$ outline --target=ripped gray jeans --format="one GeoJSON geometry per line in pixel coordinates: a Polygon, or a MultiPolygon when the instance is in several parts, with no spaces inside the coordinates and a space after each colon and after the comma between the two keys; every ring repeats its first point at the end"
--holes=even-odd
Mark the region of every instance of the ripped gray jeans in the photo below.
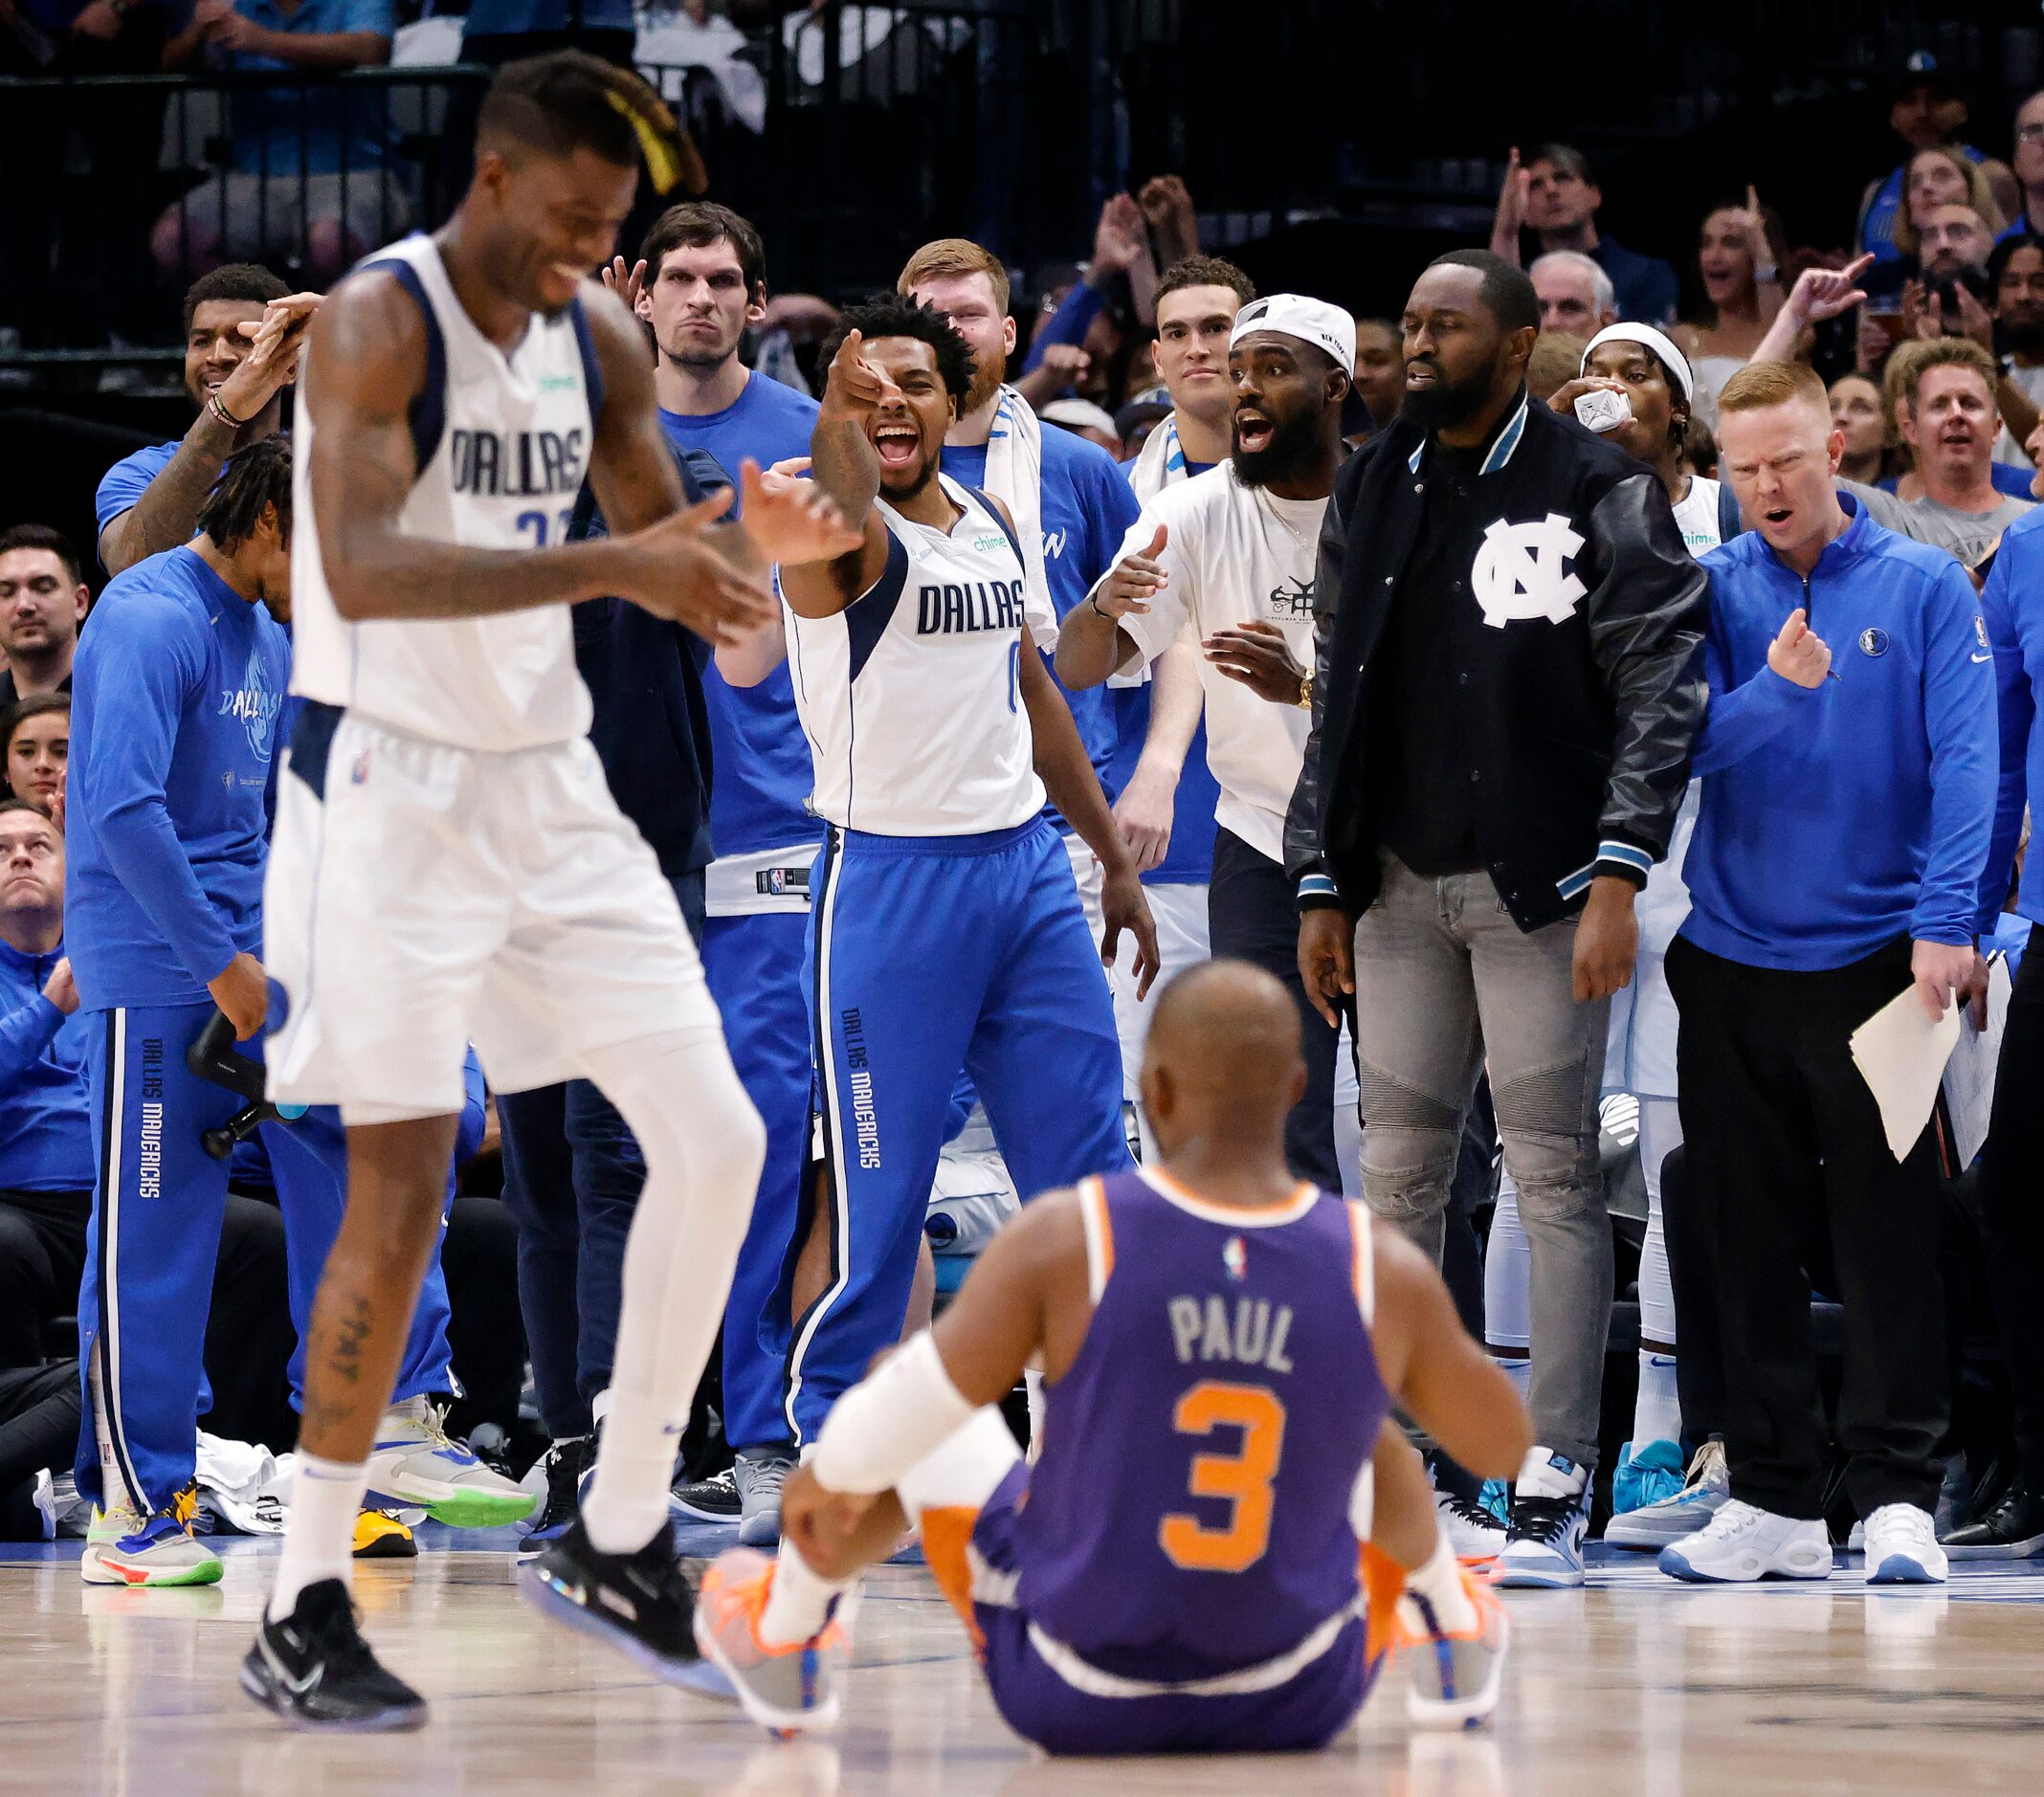
{"type": "Polygon", "coordinates": [[[1521,1214],[1531,1250],[1530,1407],[1538,1442],[1590,1468],[1596,1464],[1600,1393],[1613,1281],[1612,1248],[1598,1154],[1598,1111],[1610,1002],[1578,1003],[1571,997],[1573,918],[1526,933],[1510,918],[1486,872],[1425,878],[1386,854],[1378,899],[1358,922],[1354,948],[1364,1196],[1374,1214],[1397,1225],[1437,1262],[1465,1112],[1487,1061],[1505,1164],[1519,1187],[1521,1214]]]}

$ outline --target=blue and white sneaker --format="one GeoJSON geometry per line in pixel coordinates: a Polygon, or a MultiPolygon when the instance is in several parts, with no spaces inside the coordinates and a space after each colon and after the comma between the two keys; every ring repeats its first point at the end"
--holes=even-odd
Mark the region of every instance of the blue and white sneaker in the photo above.
{"type": "Polygon", "coordinates": [[[103,1513],[95,1509],[78,1566],[84,1583],[155,1588],[216,1584],[224,1574],[221,1560],[192,1535],[192,1524],[196,1512],[196,1487],[188,1485],[164,1509],[144,1518],[123,1502],[103,1513]]]}
{"type": "Polygon", "coordinates": [[[1656,1440],[1643,1444],[1635,1453],[1633,1442],[1624,1443],[1612,1477],[1612,1507],[1615,1514],[1629,1513],[1678,1496],[1683,1487],[1684,1479],[1679,1445],[1670,1440],[1656,1440]]]}
{"type": "Polygon", "coordinates": [[[1575,1588],[1585,1585],[1583,1547],[1589,1502],[1589,1470],[1564,1455],[1537,1445],[1529,1453],[1515,1484],[1507,1541],[1493,1569],[1492,1584],[1510,1588],[1575,1588]]]}
{"type": "Polygon", "coordinates": [[[1677,1493],[1638,1508],[1612,1516],[1601,1537],[1608,1545],[1656,1551],[1705,1527],[1730,1496],[1728,1469],[1722,1441],[1712,1439],[1700,1447],[1690,1465],[1686,1480],[1677,1493]]]}
{"type": "Polygon", "coordinates": [[[1727,1498],[1703,1528],[1663,1549],[1656,1564],[1663,1574],[1689,1583],[1750,1583],[1773,1577],[1800,1580],[1828,1580],[1834,1562],[1829,1535],[1822,1520],[1794,1519],[1768,1512],[1741,1500],[1727,1498]]]}
{"type": "Polygon", "coordinates": [[[1897,1502],[1879,1506],[1865,1520],[1865,1576],[1867,1584],[1944,1584],[1948,1577],[1947,1554],[1937,1542],[1932,1513],[1906,1503],[1897,1502]]]}
{"type": "Polygon", "coordinates": [[[485,1465],[466,1445],[454,1441],[444,1431],[445,1411],[420,1396],[392,1407],[382,1419],[368,1463],[368,1491],[389,1505],[421,1508],[434,1520],[454,1527],[481,1528],[522,1521],[540,1506],[537,1496],[485,1465]]]}

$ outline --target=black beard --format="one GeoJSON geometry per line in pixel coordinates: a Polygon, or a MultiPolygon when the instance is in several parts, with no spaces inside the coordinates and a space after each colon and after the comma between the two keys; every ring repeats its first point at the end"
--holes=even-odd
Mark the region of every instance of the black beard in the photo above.
{"type": "Polygon", "coordinates": [[[1488,401],[1495,373],[1491,368],[1477,369],[1459,382],[1451,382],[1437,370],[1433,386],[1405,389],[1401,416],[1419,424],[1429,434],[1464,424],[1476,416],[1488,401]]]}
{"type": "Polygon", "coordinates": [[[891,503],[915,499],[926,489],[938,474],[941,456],[926,458],[910,482],[905,485],[890,485],[883,472],[879,492],[880,497],[891,503]]]}
{"type": "Polygon", "coordinates": [[[1322,453],[1320,434],[1322,419],[1317,415],[1302,413],[1284,419],[1274,419],[1271,439],[1266,448],[1253,453],[1242,450],[1232,438],[1231,459],[1238,480],[1246,488],[1263,487],[1309,472],[1322,453]]]}
{"type": "Polygon", "coordinates": [[[2002,321],[1999,327],[2000,334],[2008,348],[2033,360],[2044,359],[2044,318],[2023,322],[2002,321]]]}

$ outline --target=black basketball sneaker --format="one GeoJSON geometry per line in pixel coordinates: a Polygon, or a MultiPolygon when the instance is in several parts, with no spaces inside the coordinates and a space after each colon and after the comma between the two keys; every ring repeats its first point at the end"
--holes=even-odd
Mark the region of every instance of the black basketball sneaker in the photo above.
{"type": "Polygon", "coordinates": [[[278,1621],[265,1618],[240,1670],[240,1681],[247,1694],[297,1728],[371,1731],[415,1730],[428,1720],[428,1706],[420,1695],[382,1667],[360,1633],[349,1593],[341,1580],[324,1580],[305,1587],[290,1616],[278,1621]]]}
{"type": "Polygon", "coordinates": [[[673,1551],[669,1530],[664,1523],[646,1546],[629,1555],[604,1554],[590,1542],[584,1520],[578,1517],[563,1535],[519,1569],[520,1587],[537,1608],[570,1627],[607,1641],[642,1668],[668,1682],[700,1688],[703,1673],[693,1631],[694,1598],[673,1551]]]}

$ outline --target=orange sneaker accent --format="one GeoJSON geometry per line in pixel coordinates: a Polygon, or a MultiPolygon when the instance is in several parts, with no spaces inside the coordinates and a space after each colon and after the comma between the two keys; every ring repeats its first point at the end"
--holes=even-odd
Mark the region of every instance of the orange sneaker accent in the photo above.
{"type": "Polygon", "coordinates": [[[931,1575],[963,1622],[977,1653],[984,1653],[985,1644],[972,1600],[972,1579],[967,1549],[980,1514],[978,1508],[963,1506],[929,1506],[922,1511],[921,1530],[924,1553],[931,1575]]]}
{"type": "Polygon", "coordinates": [[[1407,1585],[1405,1568],[1371,1543],[1362,1542],[1360,1555],[1362,1582],[1366,1598],[1366,1663],[1374,1663],[1398,1643],[1397,1603],[1407,1585]]]}

